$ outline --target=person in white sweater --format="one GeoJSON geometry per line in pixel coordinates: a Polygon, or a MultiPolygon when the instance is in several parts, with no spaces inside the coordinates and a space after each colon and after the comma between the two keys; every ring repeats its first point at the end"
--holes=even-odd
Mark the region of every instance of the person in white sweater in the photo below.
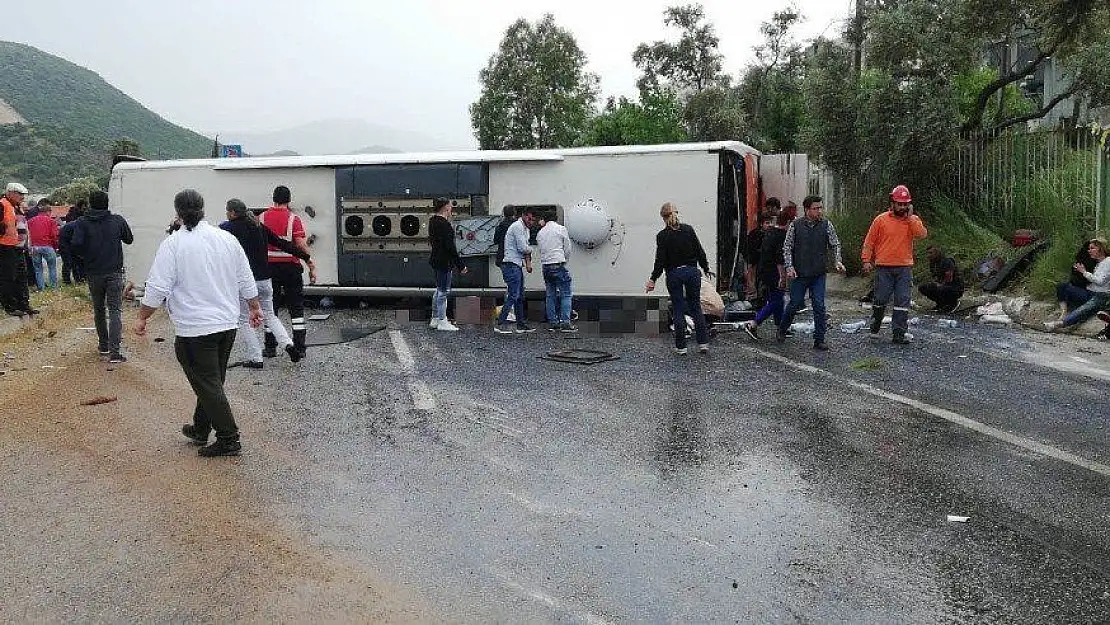
{"type": "Polygon", "coordinates": [[[149,274],[135,331],[140,336],[146,336],[147,319],[164,303],[174,324],[176,356],[197,398],[192,424],[184,425],[181,432],[196,444],[205,445],[197,452],[202,456],[238,456],[241,449],[240,436],[223,385],[240,315],[240,300],[248,301],[250,326],[256,328],[263,323],[256,283],[244,250],[234,236],[204,221],[204,198],[195,190],[183,190],[174,197],[174,208],[183,226],[161,242],[149,274]],[[217,437],[214,443],[206,444],[213,429],[217,437]]]}
{"type": "Polygon", "coordinates": [[[1084,322],[1104,308],[1110,303],[1110,261],[1107,242],[1099,238],[1089,240],[1088,247],[1089,254],[1097,263],[1093,271],[1088,271],[1080,262],[1074,265],[1075,270],[1090,282],[1087,287],[1089,294],[1088,299],[1058,321],[1046,322],[1046,330],[1054,331],[1069,327],[1084,322]]]}

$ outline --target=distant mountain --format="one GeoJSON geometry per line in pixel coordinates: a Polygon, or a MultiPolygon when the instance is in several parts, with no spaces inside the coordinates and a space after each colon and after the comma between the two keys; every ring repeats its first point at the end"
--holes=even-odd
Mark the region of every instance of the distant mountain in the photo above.
{"type": "Polygon", "coordinates": [[[46,192],[77,177],[88,176],[104,177],[109,172],[111,147],[115,140],[126,138],[139,142],[144,158],[158,159],[206,157],[211,153],[212,141],[197,133],[170,123],[106,82],[96,73],[27,45],[0,41],[0,98],[6,106],[0,107],[0,180],[19,180],[36,192],[46,192]]]}
{"type": "Polygon", "coordinates": [[[423,134],[357,120],[322,120],[279,131],[260,133],[219,131],[221,143],[241,144],[245,152],[252,154],[273,153],[284,149],[307,155],[408,152],[441,150],[449,147],[429,136],[423,134]]]}

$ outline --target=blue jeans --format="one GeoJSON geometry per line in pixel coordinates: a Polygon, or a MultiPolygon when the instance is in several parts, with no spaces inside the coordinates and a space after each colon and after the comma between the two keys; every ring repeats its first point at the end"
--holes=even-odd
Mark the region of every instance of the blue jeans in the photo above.
{"type": "Polygon", "coordinates": [[[675,346],[680,349],[686,347],[686,333],[687,329],[685,317],[688,313],[694,319],[696,339],[699,345],[708,344],[708,333],[700,302],[701,280],[701,274],[697,267],[690,266],[683,266],[666,271],[666,282],[672,303],[672,312],[674,327],[675,346]]]}
{"type": "Polygon", "coordinates": [[[548,323],[570,323],[572,303],[572,279],[564,263],[544,265],[542,270],[546,288],[546,310],[548,323]]]}
{"type": "Polygon", "coordinates": [[[790,287],[790,301],[779,325],[780,332],[784,332],[789,329],[797,312],[804,306],[805,297],[808,290],[813,309],[814,327],[814,343],[820,343],[824,341],[827,329],[827,318],[825,302],[826,280],[826,274],[815,276],[798,277],[792,280],[790,287]]]}
{"type": "Polygon", "coordinates": [[[1107,306],[1110,301],[1110,294],[1098,292],[1090,292],[1090,297],[1066,316],[1062,321],[1064,327],[1075,325],[1088,319],[1107,306]]]}
{"type": "Polygon", "coordinates": [[[781,324],[784,307],[784,299],[785,293],[782,289],[772,288],[768,292],[764,306],[757,312],[754,321],[757,326],[769,317],[772,317],[777,327],[781,324]]]}
{"type": "Polygon", "coordinates": [[[1087,302],[1091,296],[1091,292],[1085,288],[1076,286],[1068,282],[1062,282],[1057,285],[1057,301],[1064,302],[1069,310],[1073,309],[1087,302]]]}
{"type": "Polygon", "coordinates": [[[49,279],[50,286],[53,288],[57,286],[57,254],[53,247],[47,246],[36,246],[32,248],[32,260],[34,271],[35,282],[40,291],[44,288],[43,263],[44,259],[48,265],[49,279]]]}
{"type": "Polygon", "coordinates": [[[446,320],[447,303],[451,288],[453,273],[453,269],[444,270],[436,269],[436,289],[433,298],[433,318],[437,320],[446,320]]]}
{"type": "Polygon", "coordinates": [[[526,326],[526,320],[524,300],[524,283],[523,268],[513,263],[505,261],[501,267],[503,278],[506,284],[506,295],[505,302],[498,317],[498,325],[507,323],[507,317],[510,310],[514,311],[517,325],[521,327],[526,326]]]}

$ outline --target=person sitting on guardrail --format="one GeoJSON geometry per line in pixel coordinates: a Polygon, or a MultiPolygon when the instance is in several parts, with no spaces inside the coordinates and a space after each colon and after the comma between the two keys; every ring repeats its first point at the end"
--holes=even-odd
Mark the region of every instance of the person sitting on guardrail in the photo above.
{"type": "Polygon", "coordinates": [[[1081,323],[1094,315],[1110,303],[1110,261],[1107,242],[1099,237],[1088,242],[1088,250],[1091,256],[1097,263],[1093,272],[1087,271],[1084,265],[1078,262],[1074,264],[1074,269],[1090,282],[1086,288],[1090,296],[1076,308],[1059,320],[1045,323],[1045,328],[1049,331],[1057,331],[1081,323]]]}

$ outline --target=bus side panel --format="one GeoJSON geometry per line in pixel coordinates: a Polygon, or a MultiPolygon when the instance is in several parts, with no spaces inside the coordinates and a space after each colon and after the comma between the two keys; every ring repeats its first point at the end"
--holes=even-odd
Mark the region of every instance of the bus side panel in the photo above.
{"type": "Polygon", "coordinates": [[[140,283],[145,280],[158,247],[166,235],[166,228],[174,217],[173,198],[178,191],[188,188],[196,189],[205,199],[206,220],[214,226],[226,220],[225,205],[228,199],[240,198],[252,209],[262,209],[271,205],[274,186],[287,185],[292,193],[292,209],[301,218],[311,242],[310,251],[317,266],[318,282],[324,285],[338,284],[334,174],[331,168],[306,168],[239,170],[214,170],[206,166],[146,170],[123,170],[113,174],[109,191],[112,210],[124,216],[128,221],[135,235],[133,246],[125,246],[125,267],[131,280],[140,283]],[[305,209],[310,205],[315,216],[310,216],[305,209]]]}
{"type": "MultiPolygon", "coordinates": [[[[576,294],[613,295],[642,295],[654,263],[655,236],[662,227],[659,211],[665,201],[678,205],[681,220],[695,228],[708,256],[710,268],[716,267],[716,246],[718,154],[706,152],[678,152],[672,153],[612,155],[569,155],[561,162],[530,163],[526,162],[494,163],[490,165],[490,213],[497,214],[504,205],[559,204],[565,213],[578,203],[591,199],[603,206],[614,223],[609,240],[591,250],[574,244],[568,264],[576,294]]],[[[536,270],[526,276],[526,289],[542,290],[544,285],[537,261],[536,270]]],[[[490,267],[490,286],[504,287],[504,283],[497,267],[490,267]]],[[[567,216],[565,225],[574,233],[573,217],[567,216]]],[[[661,282],[655,295],[667,295],[661,282]]]]}

